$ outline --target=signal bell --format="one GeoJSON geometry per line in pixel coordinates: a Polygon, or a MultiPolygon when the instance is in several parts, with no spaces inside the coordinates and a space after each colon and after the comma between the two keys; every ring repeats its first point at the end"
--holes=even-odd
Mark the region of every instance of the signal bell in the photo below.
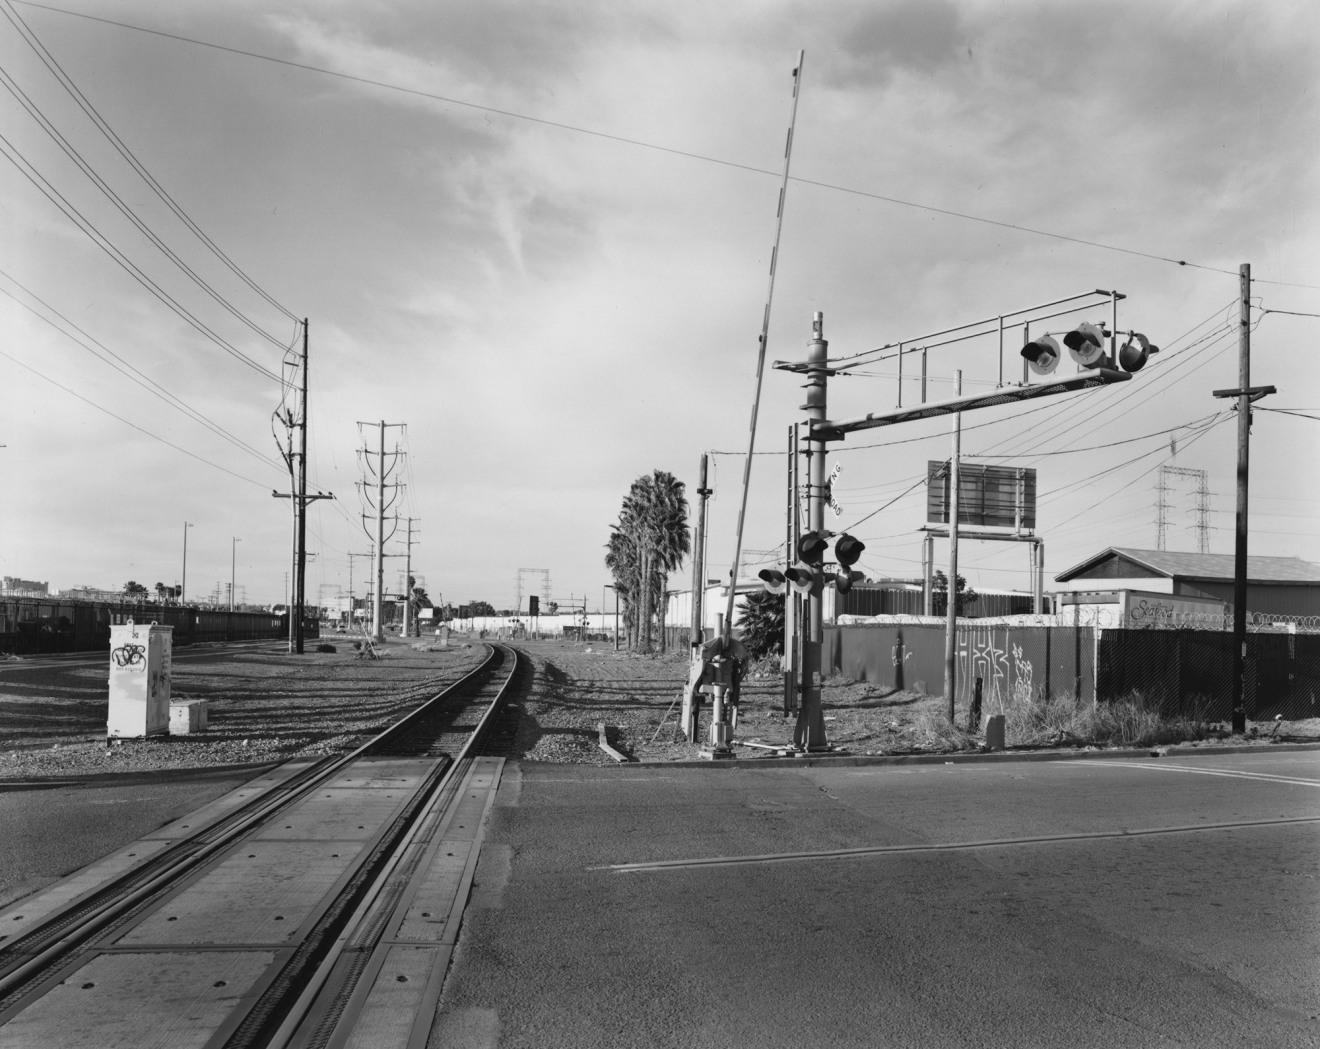
{"type": "Polygon", "coordinates": [[[1027,361],[1030,368],[1034,373],[1042,375],[1048,374],[1054,371],[1062,354],[1061,345],[1052,337],[1047,335],[1026,344],[1021,350],[1021,354],[1027,361]]]}
{"type": "Polygon", "coordinates": [[[1125,372],[1134,373],[1140,370],[1145,364],[1149,355],[1159,352],[1159,348],[1151,344],[1145,335],[1130,331],[1127,342],[1118,350],[1118,362],[1125,372]],[[1133,346],[1133,339],[1138,344],[1133,346]]]}

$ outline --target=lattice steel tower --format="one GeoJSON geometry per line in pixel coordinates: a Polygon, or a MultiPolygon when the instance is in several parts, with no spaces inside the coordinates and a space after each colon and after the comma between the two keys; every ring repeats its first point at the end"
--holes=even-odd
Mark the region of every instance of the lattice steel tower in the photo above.
{"type": "Polygon", "coordinates": [[[1198,552],[1209,553],[1209,516],[1211,512],[1207,474],[1206,470],[1161,465],[1157,487],[1158,498],[1157,511],[1157,549],[1162,551],[1166,549],[1169,503],[1168,494],[1171,488],[1168,480],[1170,476],[1194,478],[1197,482],[1195,490],[1196,500],[1198,552]]]}

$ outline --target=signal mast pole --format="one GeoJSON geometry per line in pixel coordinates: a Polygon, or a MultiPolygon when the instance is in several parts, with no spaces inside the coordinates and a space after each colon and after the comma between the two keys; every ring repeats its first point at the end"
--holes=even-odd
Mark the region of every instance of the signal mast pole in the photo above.
{"type": "MultiPolygon", "coordinates": [[[[824,530],[824,501],[826,444],[812,424],[824,424],[827,417],[827,356],[828,344],[823,335],[823,312],[815,311],[813,322],[813,338],[808,347],[806,408],[808,423],[807,458],[808,462],[808,530],[820,535],[824,530]]],[[[827,748],[822,699],[823,577],[818,572],[807,601],[806,632],[802,655],[802,681],[801,704],[794,731],[794,745],[805,751],[827,748]]]]}

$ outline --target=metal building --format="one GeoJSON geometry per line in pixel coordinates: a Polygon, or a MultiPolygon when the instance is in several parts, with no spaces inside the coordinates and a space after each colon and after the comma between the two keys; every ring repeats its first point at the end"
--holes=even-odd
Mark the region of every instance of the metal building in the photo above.
{"type": "MultiPolygon", "coordinates": [[[[1064,592],[1135,590],[1221,601],[1232,607],[1235,569],[1235,555],[1167,551],[1111,547],[1054,577],[1064,592]]],[[[1295,557],[1249,556],[1247,568],[1247,611],[1293,617],[1320,617],[1320,566],[1295,557]]]]}

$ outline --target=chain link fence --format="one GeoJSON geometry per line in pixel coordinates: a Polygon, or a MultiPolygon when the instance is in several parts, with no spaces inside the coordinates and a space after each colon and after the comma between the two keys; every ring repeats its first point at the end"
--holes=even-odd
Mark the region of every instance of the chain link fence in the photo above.
{"type": "MultiPolygon", "coordinates": [[[[1176,629],[1172,630],[1106,629],[1100,632],[1097,657],[1097,696],[1102,701],[1137,696],[1166,718],[1182,717],[1213,721],[1230,721],[1233,695],[1233,633],[1220,630],[1176,629]]],[[[1247,633],[1244,699],[1247,718],[1254,720],[1271,720],[1280,715],[1287,722],[1320,716],[1320,634],[1260,631],[1247,633]]]]}

